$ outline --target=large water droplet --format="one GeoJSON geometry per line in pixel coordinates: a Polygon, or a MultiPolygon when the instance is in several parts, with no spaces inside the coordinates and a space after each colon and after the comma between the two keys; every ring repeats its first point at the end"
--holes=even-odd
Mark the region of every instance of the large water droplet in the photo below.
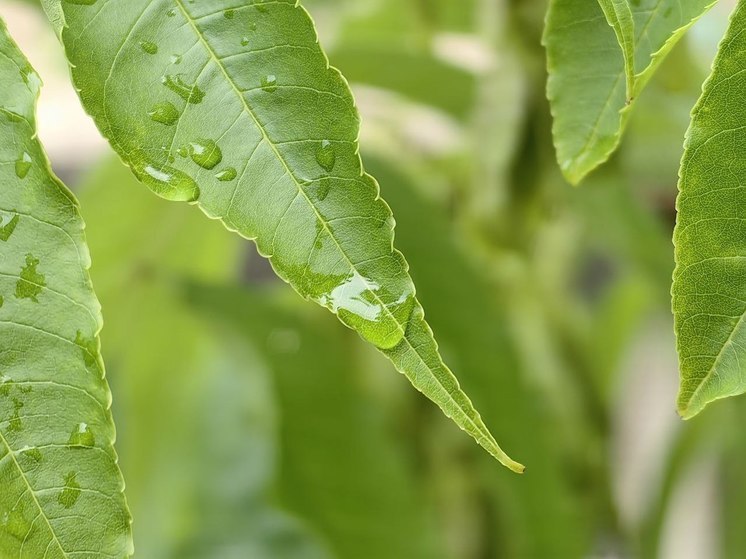
{"type": "Polygon", "coordinates": [[[30,155],[25,151],[15,162],[15,172],[18,178],[23,179],[27,176],[32,166],[32,159],[30,155]]]}
{"type": "Polygon", "coordinates": [[[153,55],[157,54],[158,50],[158,46],[156,43],[149,41],[140,41],[139,44],[143,51],[148,54],[153,55]]]}
{"type": "Polygon", "coordinates": [[[192,160],[201,167],[210,170],[219,164],[222,160],[222,153],[219,147],[213,140],[203,139],[199,139],[188,144],[189,154],[192,160]]]}
{"type": "Polygon", "coordinates": [[[250,42],[250,40],[247,36],[243,36],[240,42],[241,46],[248,46],[250,42]]]}
{"type": "Polygon", "coordinates": [[[172,64],[177,65],[181,64],[182,60],[182,56],[177,54],[173,54],[172,56],[171,54],[170,60],[172,64]]]}
{"type": "Polygon", "coordinates": [[[71,447],[87,447],[89,448],[95,446],[95,437],[89,426],[84,422],[82,422],[73,428],[68,443],[71,447]]]}
{"type": "Polygon", "coordinates": [[[139,179],[155,193],[160,196],[168,200],[175,201],[184,201],[191,202],[198,199],[200,192],[199,188],[194,180],[186,174],[174,168],[166,166],[157,166],[147,163],[139,168],[133,166],[133,170],[139,179]]]}
{"type": "Polygon", "coordinates": [[[325,177],[320,180],[316,186],[315,190],[316,198],[320,201],[325,200],[329,193],[331,188],[331,180],[327,177],[325,177]]]}
{"type": "Polygon", "coordinates": [[[237,171],[234,167],[229,167],[215,174],[216,179],[222,182],[229,182],[235,180],[237,176],[237,171]]]}
{"type": "Polygon", "coordinates": [[[334,168],[336,161],[336,154],[335,149],[331,142],[327,140],[323,140],[316,150],[316,160],[321,167],[328,172],[331,172],[334,168]]]}
{"type": "Polygon", "coordinates": [[[178,120],[180,113],[173,103],[166,101],[157,104],[152,107],[148,114],[153,121],[169,126],[174,125],[178,120]]]}
{"type": "Polygon", "coordinates": [[[28,469],[33,469],[37,467],[41,462],[43,458],[41,452],[38,448],[32,447],[27,446],[20,449],[19,453],[23,460],[26,464],[28,469]]]}
{"type": "Polygon", "coordinates": [[[18,214],[7,212],[0,210],[0,241],[7,242],[14,231],[20,219],[18,214]]]}
{"type": "Polygon", "coordinates": [[[277,87],[277,79],[275,75],[270,74],[265,76],[261,79],[261,88],[268,92],[272,92],[276,91],[277,87]]]}
{"type": "Polygon", "coordinates": [[[180,75],[167,75],[162,77],[162,82],[165,86],[188,102],[194,104],[201,103],[205,94],[196,84],[190,85],[183,81],[180,75]]]}
{"type": "Polygon", "coordinates": [[[31,254],[26,254],[26,264],[20,272],[20,276],[16,284],[15,296],[19,299],[28,299],[38,303],[38,297],[46,285],[45,280],[45,276],[37,271],[37,267],[40,261],[31,254]]]}
{"type": "Polygon", "coordinates": [[[12,510],[3,512],[0,516],[0,533],[6,533],[19,540],[26,538],[31,528],[31,523],[25,517],[21,502],[12,510]]]}
{"type": "Polygon", "coordinates": [[[81,488],[76,479],[76,472],[71,472],[64,476],[64,487],[58,497],[59,504],[68,509],[73,507],[81,495],[81,488]]]}

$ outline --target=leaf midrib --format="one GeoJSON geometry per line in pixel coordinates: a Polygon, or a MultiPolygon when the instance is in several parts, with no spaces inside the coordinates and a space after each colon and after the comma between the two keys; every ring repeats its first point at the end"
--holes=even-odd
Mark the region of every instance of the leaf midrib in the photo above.
{"type": "Polygon", "coordinates": [[[733,342],[735,334],[743,323],[746,316],[746,311],[744,311],[734,325],[728,337],[723,343],[706,375],[702,378],[697,387],[687,400],[687,408],[683,411],[688,411],[693,402],[695,403],[700,393],[709,382],[712,377],[715,373],[725,353],[726,348],[733,342]]]}
{"type": "MultiPolygon", "coordinates": [[[[63,556],[67,558],[69,556],[64,549],[57,535],[36,496],[36,494],[15,456],[15,452],[11,447],[0,429],[0,442],[2,442],[9,454],[13,463],[18,471],[21,478],[24,482],[35,504],[39,511],[40,516],[43,517],[53,539],[63,556]]],[[[26,537],[29,536],[27,532],[26,537]]]]}
{"type": "MultiPolygon", "coordinates": [[[[271,149],[297,187],[299,192],[307,202],[319,221],[327,232],[351,269],[360,275],[375,299],[395,323],[402,334],[402,340],[417,356],[426,369],[432,371],[419,352],[412,345],[407,338],[405,329],[371,287],[366,277],[358,271],[329,228],[327,223],[322,217],[315,205],[307,195],[285,159],[270,138],[244,97],[231,78],[223,64],[205,38],[193,18],[184,5],[182,0],[173,0],[176,4],[193,30],[197,37],[239,98],[247,113],[252,119],[262,135],[263,139],[271,149]]],[[[492,437],[475,423],[445,387],[439,378],[433,374],[433,376],[443,391],[461,412],[466,421],[491,444],[499,449],[498,445],[492,442],[492,437]]]]}

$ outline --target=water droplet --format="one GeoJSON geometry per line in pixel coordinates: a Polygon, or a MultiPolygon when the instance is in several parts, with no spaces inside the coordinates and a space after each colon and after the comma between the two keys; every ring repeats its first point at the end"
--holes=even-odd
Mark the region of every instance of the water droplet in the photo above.
{"type": "Polygon", "coordinates": [[[0,515],[0,526],[2,529],[0,532],[6,533],[19,540],[23,540],[28,534],[31,528],[31,524],[25,517],[21,502],[12,510],[6,511],[0,515]]]}
{"type": "Polygon", "coordinates": [[[32,166],[32,159],[30,155],[26,152],[24,152],[15,163],[15,172],[18,178],[23,179],[27,176],[32,166]]]}
{"type": "Polygon", "coordinates": [[[318,302],[332,311],[346,324],[356,330],[368,341],[382,349],[391,349],[401,342],[416,302],[411,282],[406,281],[394,287],[395,291],[383,288],[376,282],[353,271],[349,276],[337,279],[334,286],[328,288],[316,298],[318,302]],[[398,297],[393,293],[399,293],[398,297]]]}
{"type": "Polygon", "coordinates": [[[43,459],[41,451],[37,448],[27,446],[19,450],[19,454],[25,461],[28,465],[29,469],[33,469],[39,465],[43,459]]]}
{"type": "Polygon", "coordinates": [[[327,140],[323,140],[316,151],[316,160],[321,167],[328,172],[331,172],[334,168],[336,161],[336,155],[334,147],[331,142],[327,140]]]}
{"type": "Polygon", "coordinates": [[[67,444],[72,447],[87,447],[89,448],[95,446],[95,437],[87,423],[81,422],[72,430],[70,437],[67,444]]]}
{"type": "Polygon", "coordinates": [[[63,0],[67,3],[75,5],[84,5],[89,6],[95,4],[96,0],[63,0]]]}
{"type": "Polygon", "coordinates": [[[320,201],[325,200],[329,193],[331,188],[331,180],[327,177],[323,177],[318,183],[315,190],[316,198],[320,201]]]}
{"type": "Polygon", "coordinates": [[[192,160],[199,166],[209,170],[212,169],[222,161],[222,153],[219,147],[214,141],[205,139],[200,139],[189,143],[189,154],[192,160]]]}
{"type": "Polygon", "coordinates": [[[13,383],[11,378],[5,375],[0,375],[0,396],[6,397],[10,394],[10,389],[13,383]]]}
{"type": "Polygon", "coordinates": [[[200,192],[199,188],[194,180],[186,174],[174,168],[166,166],[157,166],[145,163],[141,168],[132,167],[138,178],[156,194],[168,200],[192,202],[198,199],[200,192]]]}
{"type": "Polygon", "coordinates": [[[30,299],[38,304],[38,297],[42,290],[46,285],[45,276],[37,272],[37,267],[40,261],[31,254],[27,254],[25,259],[27,264],[21,269],[20,276],[16,284],[15,296],[19,299],[30,299]]]}
{"type": "Polygon", "coordinates": [[[246,36],[245,36],[241,38],[240,44],[243,46],[248,46],[250,42],[250,39],[246,36]]]}
{"type": "Polygon", "coordinates": [[[188,147],[184,146],[180,146],[176,151],[179,156],[183,158],[187,157],[189,153],[188,147]]]}
{"type": "Polygon", "coordinates": [[[91,367],[95,366],[97,362],[97,356],[99,352],[99,346],[95,337],[87,337],[83,335],[81,331],[77,331],[74,343],[81,348],[83,358],[86,366],[91,367]]]}
{"type": "Polygon", "coordinates": [[[156,43],[149,41],[140,41],[139,44],[143,51],[151,55],[155,55],[158,51],[158,47],[156,43]]]}
{"type": "Polygon", "coordinates": [[[215,175],[216,179],[222,182],[227,182],[235,180],[237,176],[237,171],[234,167],[229,167],[223,170],[222,170],[215,175]]]}
{"type": "Polygon", "coordinates": [[[277,87],[277,79],[275,75],[270,74],[266,76],[261,79],[261,88],[268,92],[272,92],[276,91],[277,87]]]}
{"type": "Polygon", "coordinates": [[[14,413],[9,422],[8,431],[13,432],[17,432],[21,431],[23,427],[22,420],[20,415],[20,411],[24,406],[23,402],[19,400],[14,398],[13,403],[14,413]]]}
{"type": "Polygon", "coordinates": [[[175,105],[170,102],[166,101],[157,104],[152,107],[148,114],[153,121],[169,126],[174,125],[177,121],[180,114],[175,105]]]}
{"type": "Polygon", "coordinates": [[[14,231],[20,219],[19,215],[14,213],[6,212],[0,210],[0,241],[7,242],[14,231]]]}
{"type": "Polygon", "coordinates": [[[201,103],[205,94],[196,84],[190,85],[183,81],[180,75],[167,75],[162,77],[162,83],[168,88],[188,102],[194,104],[201,103]]]}
{"type": "Polygon", "coordinates": [[[170,60],[172,64],[177,65],[181,64],[182,60],[182,56],[177,54],[173,54],[172,56],[171,54],[170,60]]]}
{"type": "Polygon", "coordinates": [[[166,12],[166,15],[169,17],[173,17],[177,14],[176,9],[172,8],[166,12]]]}
{"type": "Polygon", "coordinates": [[[57,498],[60,505],[67,509],[73,507],[79,498],[81,493],[81,488],[76,479],[76,472],[71,472],[64,476],[64,487],[57,498]]]}
{"type": "Polygon", "coordinates": [[[268,7],[264,4],[265,0],[254,0],[254,5],[259,12],[265,13],[268,11],[268,7]]]}
{"type": "Polygon", "coordinates": [[[229,10],[225,10],[223,14],[226,20],[227,19],[233,19],[235,15],[235,10],[231,9],[227,9],[229,10]]]}
{"type": "Polygon", "coordinates": [[[257,24],[255,22],[251,22],[251,24],[249,26],[250,30],[255,31],[257,28],[257,24]]]}

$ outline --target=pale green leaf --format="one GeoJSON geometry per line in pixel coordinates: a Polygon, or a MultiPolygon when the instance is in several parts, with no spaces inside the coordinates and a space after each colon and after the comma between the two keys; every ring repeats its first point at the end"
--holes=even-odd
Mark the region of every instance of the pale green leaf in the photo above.
{"type": "Polygon", "coordinates": [[[393,248],[393,220],[373,178],[364,173],[358,151],[359,118],[348,86],[320,49],[311,17],[293,0],[239,2],[222,0],[194,3],[178,0],[65,0],[62,5],[65,23],[61,35],[84,106],[138,178],[163,198],[197,203],[204,212],[247,238],[255,239],[261,253],[269,257],[277,273],[306,298],[323,305],[374,345],[387,352],[400,370],[421,390],[492,454],[511,469],[523,470],[503,453],[453,376],[440,359],[434,339],[425,321],[403,256],[393,248]]]}
{"type": "Polygon", "coordinates": [[[558,161],[566,179],[575,185],[590,172],[608,159],[618,146],[635,101],[660,63],[689,27],[714,4],[714,0],[640,0],[632,2],[625,0],[552,0],[547,17],[544,40],[547,50],[549,76],[547,90],[554,118],[553,132],[558,161]]]}
{"type": "Polygon", "coordinates": [[[743,393],[746,389],[746,246],[746,190],[746,165],[742,151],[746,143],[746,72],[746,36],[743,32],[746,21],[746,4],[740,1],[716,58],[712,73],[694,110],[680,172],[677,225],[674,235],[676,262],[673,289],[673,307],[680,363],[681,383],[678,401],[679,412],[686,418],[694,416],[713,400],[743,393]]]}
{"type": "Polygon", "coordinates": [[[124,485],[113,446],[115,431],[110,411],[111,397],[104,375],[98,335],[103,321],[88,273],[90,261],[76,199],[52,173],[35,130],[35,103],[41,83],[38,77],[9,37],[2,21],[0,24],[0,207],[0,444],[0,557],[11,559],[129,557],[132,552],[130,518],[123,494],[124,485]]]}

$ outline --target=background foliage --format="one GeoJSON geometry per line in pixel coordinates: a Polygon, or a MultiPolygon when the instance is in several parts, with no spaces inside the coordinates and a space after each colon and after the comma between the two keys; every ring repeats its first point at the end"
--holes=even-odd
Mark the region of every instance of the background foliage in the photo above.
{"type": "Polygon", "coordinates": [[[669,297],[676,184],[683,135],[732,3],[722,2],[674,49],[638,99],[619,152],[578,191],[565,183],[554,160],[541,39],[545,2],[514,0],[306,0],[333,63],[350,79],[363,117],[363,158],[397,217],[397,245],[407,256],[418,292],[443,352],[501,444],[529,467],[522,479],[505,471],[409,386],[379,354],[321,310],[308,306],[277,282],[264,260],[193,208],[161,201],[138,184],[102,144],[68,132],[56,141],[53,123],[44,128],[44,116],[71,110],[56,93],[55,79],[68,79],[55,38],[40,40],[42,13],[10,0],[0,10],[47,84],[49,99],[41,98],[42,135],[57,171],[79,195],[94,264],[91,274],[107,318],[102,338],[118,429],[118,447],[133,516],[139,558],[407,558],[744,557],[746,542],[740,523],[745,491],[746,443],[731,429],[746,413],[742,399],[722,403],[691,422],[681,423],[674,412],[677,375],[669,297]]]}

